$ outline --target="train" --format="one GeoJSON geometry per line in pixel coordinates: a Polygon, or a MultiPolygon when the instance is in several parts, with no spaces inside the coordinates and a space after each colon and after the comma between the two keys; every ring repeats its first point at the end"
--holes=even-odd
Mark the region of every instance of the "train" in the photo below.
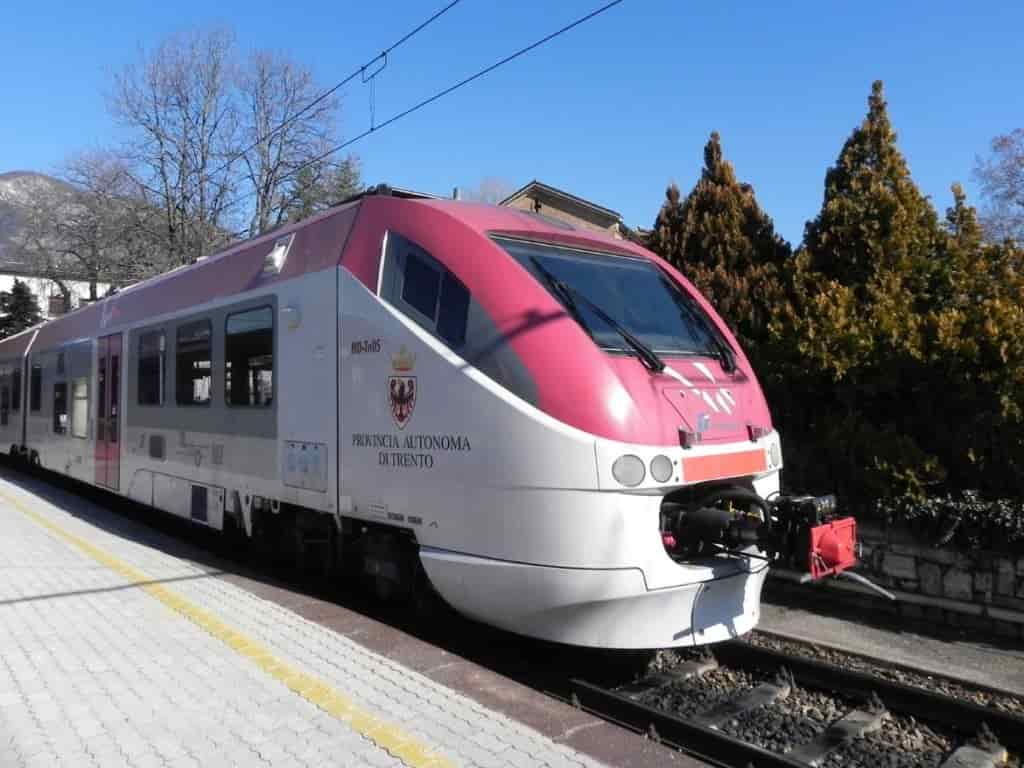
{"type": "Polygon", "coordinates": [[[781,495],[782,446],[754,369],[725,322],[680,271],[637,243],[530,211],[416,194],[378,185],[313,216],[144,281],[0,341],[0,443],[13,460],[90,485],[222,533],[243,544],[316,565],[332,578],[355,578],[383,600],[404,601],[429,592],[468,617],[527,637],[599,649],[648,649],[711,644],[745,634],[758,622],[762,584],[774,559],[795,556],[816,579],[854,564],[855,530],[848,518],[836,518],[833,497],[781,495]]]}

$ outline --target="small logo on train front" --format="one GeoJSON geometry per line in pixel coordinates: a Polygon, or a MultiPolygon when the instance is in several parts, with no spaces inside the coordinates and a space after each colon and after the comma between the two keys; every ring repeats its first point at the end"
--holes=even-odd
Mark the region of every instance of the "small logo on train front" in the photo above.
{"type": "Polygon", "coordinates": [[[404,429],[411,418],[415,406],[417,394],[417,382],[415,376],[409,375],[415,365],[415,355],[409,353],[403,345],[397,354],[392,356],[392,367],[395,375],[388,376],[388,394],[392,417],[399,429],[404,429]]]}

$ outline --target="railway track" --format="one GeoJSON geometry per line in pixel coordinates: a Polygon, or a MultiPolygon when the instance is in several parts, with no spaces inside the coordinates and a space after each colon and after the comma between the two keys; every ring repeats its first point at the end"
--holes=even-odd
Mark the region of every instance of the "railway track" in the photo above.
{"type": "Polygon", "coordinates": [[[977,768],[1020,764],[1010,754],[1024,754],[1024,716],[817,660],[739,641],[714,646],[712,655],[677,656],[634,681],[609,685],[576,678],[571,681],[571,698],[576,705],[716,764],[739,768],[830,768],[834,766],[977,768]]]}

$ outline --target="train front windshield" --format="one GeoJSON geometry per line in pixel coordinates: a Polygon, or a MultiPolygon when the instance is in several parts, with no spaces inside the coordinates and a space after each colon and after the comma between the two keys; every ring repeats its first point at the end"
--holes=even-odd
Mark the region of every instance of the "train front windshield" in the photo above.
{"type": "Polygon", "coordinates": [[[685,294],[653,263],[645,259],[602,253],[587,252],[551,245],[501,238],[493,239],[523,266],[565,306],[568,300],[553,287],[547,275],[552,276],[586,300],[566,309],[572,311],[602,349],[615,352],[631,352],[622,335],[586,303],[592,302],[619,325],[659,354],[692,355],[715,357],[719,355],[711,321],[692,298],[685,294]]]}

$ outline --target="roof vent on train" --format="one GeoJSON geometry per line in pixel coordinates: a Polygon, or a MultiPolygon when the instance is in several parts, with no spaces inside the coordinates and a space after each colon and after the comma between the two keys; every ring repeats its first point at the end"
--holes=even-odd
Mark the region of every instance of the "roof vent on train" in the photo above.
{"type": "Polygon", "coordinates": [[[290,233],[275,240],[272,248],[266,256],[264,261],[263,274],[274,275],[279,274],[283,268],[289,251],[294,238],[294,233],[290,233]]]}

